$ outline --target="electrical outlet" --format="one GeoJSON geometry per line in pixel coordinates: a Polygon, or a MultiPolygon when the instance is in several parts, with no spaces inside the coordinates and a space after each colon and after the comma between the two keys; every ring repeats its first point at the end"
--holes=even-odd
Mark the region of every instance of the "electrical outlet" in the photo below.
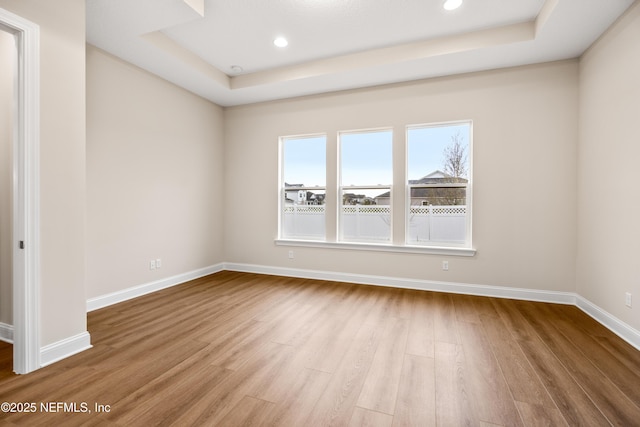
{"type": "Polygon", "coordinates": [[[289,250],[288,253],[288,257],[289,259],[293,259],[294,257],[294,252],[293,250],[289,250]]]}
{"type": "Polygon", "coordinates": [[[149,264],[149,269],[151,270],[155,270],[156,268],[156,262],[155,260],[151,260],[149,264]]]}
{"type": "Polygon", "coordinates": [[[625,295],[625,305],[630,308],[632,307],[632,294],[628,292],[625,295]]]}
{"type": "Polygon", "coordinates": [[[162,260],[159,258],[155,260],[156,264],[156,268],[161,268],[162,264],[162,260]]]}
{"type": "Polygon", "coordinates": [[[442,270],[444,271],[448,271],[449,269],[449,265],[448,261],[442,261],[442,270]]]}

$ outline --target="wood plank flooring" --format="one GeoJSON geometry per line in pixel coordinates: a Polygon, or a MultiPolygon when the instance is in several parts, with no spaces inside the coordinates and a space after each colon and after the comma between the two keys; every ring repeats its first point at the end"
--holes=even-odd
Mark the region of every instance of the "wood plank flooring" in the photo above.
{"type": "Polygon", "coordinates": [[[37,403],[37,413],[0,413],[0,425],[65,425],[137,426],[166,425],[257,426],[574,426],[640,426],[640,353],[575,307],[518,301],[229,272],[223,272],[87,314],[94,348],[23,377],[11,373],[11,346],[0,342],[0,402],[37,403]],[[78,411],[84,403],[91,412],[44,412],[39,405],[49,402],[75,403],[78,411]],[[108,406],[109,412],[96,412],[96,404],[108,406]]]}

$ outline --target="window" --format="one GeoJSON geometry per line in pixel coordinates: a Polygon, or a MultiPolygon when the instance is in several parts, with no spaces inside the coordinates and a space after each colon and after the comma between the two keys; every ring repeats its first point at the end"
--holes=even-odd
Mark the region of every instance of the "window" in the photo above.
{"type": "Polygon", "coordinates": [[[275,244],[363,250],[473,256],[471,227],[472,145],[472,121],[461,121],[437,124],[410,125],[405,128],[405,142],[400,142],[396,133],[394,148],[394,129],[387,128],[337,132],[328,139],[328,135],[289,136],[280,138],[280,167],[279,236],[275,244]],[[394,152],[406,155],[404,163],[398,158],[393,160],[394,152]],[[397,214],[397,208],[404,206],[404,213],[397,214]]]}
{"type": "Polygon", "coordinates": [[[281,238],[307,240],[325,240],[326,153],[326,136],[303,136],[301,137],[285,137],[280,139],[281,149],[281,163],[280,230],[281,238]]]}
{"type": "Polygon", "coordinates": [[[471,122],[461,122],[439,125],[410,126],[407,130],[407,200],[406,243],[410,245],[453,246],[470,247],[470,195],[471,173],[470,169],[471,129],[471,122]]]}
{"type": "Polygon", "coordinates": [[[391,240],[391,200],[390,196],[392,180],[392,130],[375,130],[377,131],[345,132],[339,134],[340,157],[339,220],[339,241],[389,243],[391,240]]]}

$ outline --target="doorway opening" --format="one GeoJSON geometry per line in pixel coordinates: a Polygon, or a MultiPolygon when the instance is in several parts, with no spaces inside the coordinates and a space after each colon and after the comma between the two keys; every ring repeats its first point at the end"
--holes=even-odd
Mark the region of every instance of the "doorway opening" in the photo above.
{"type": "Polygon", "coordinates": [[[11,373],[13,366],[12,348],[13,336],[13,299],[12,295],[13,281],[12,251],[13,209],[12,195],[13,155],[13,114],[15,75],[17,54],[14,35],[8,32],[0,30],[0,339],[6,342],[0,344],[0,375],[4,376],[7,371],[11,373]]]}
{"type": "MultiPolygon", "coordinates": [[[[8,246],[11,259],[11,304],[10,325],[1,321],[8,317],[0,318],[0,332],[8,335],[13,344],[12,359],[13,371],[21,375],[40,368],[40,337],[39,304],[40,271],[39,198],[39,112],[40,108],[39,89],[39,47],[40,31],[37,25],[0,7],[0,30],[14,47],[13,53],[8,53],[15,58],[12,72],[11,121],[10,143],[11,157],[10,203],[11,229],[8,246]]],[[[3,298],[1,308],[7,305],[3,298]]]]}

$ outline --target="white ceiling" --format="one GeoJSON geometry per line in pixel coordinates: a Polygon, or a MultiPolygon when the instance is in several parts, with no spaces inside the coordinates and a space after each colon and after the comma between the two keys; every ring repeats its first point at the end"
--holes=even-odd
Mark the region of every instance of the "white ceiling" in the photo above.
{"type": "Polygon", "coordinates": [[[222,106],[229,106],[360,87],[579,57],[635,0],[465,0],[462,7],[454,11],[445,11],[442,7],[444,0],[87,0],[87,42],[94,45],[222,106]],[[271,43],[276,36],[285,36],[289,41],[287,48],[278,48],[271,43]],[[242,72],[233,72],[234,64],[243,68],[242,72]]]}

